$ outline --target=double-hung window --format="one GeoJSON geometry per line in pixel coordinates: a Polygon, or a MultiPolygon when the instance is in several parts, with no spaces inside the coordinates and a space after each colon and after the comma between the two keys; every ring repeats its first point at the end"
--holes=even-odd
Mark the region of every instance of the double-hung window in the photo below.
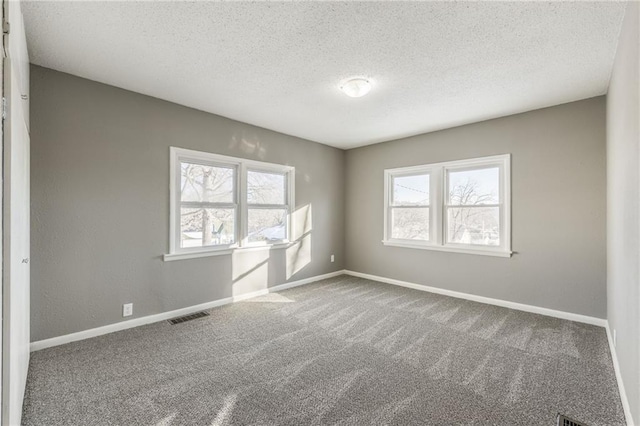
{"type": "Polygon", "coordinates": [[[247,226],[249,243],[268,242],[281,242],[287,240],[287,234],[289,213],[288,192],[288,173],[268,170],[250,169],[247,172],[247,226]]]}
{"type": "Polygon", "coordinates": [[[510,155],[496,156],[385,170],[384,245],[509,257],[511,253],[510,238],[510,155]]]}
{"type": "Polygon", "coordinates": [[[178,203],[180,224],[176,227],[179,234],[180,249],[187,249],[217,246],[232,246],[236,241],[236,222],[238,202],[237,197],[237,173],[238,169],[236,165],[221,163],[195,158],[182,158],[179,163],[180,186],[178,203]]]}
{"type": "Polygon", "coordinates": [[[165,260],[229,253],[231,249],[285,243],[289,242],[291,209],[293,202],[294,167],[255,161],[171,147],[170,174],[170,254],[165,256],[165,260]]]}
{"type": "Polygon", "coordinates": [[[427,171],[415,173],[407,172],[409,174],[398,173],[390,176],[392,183],[390,187],[390,196],[391,200],[389,208],[391,227],[391,238],[401,240],[430,241],[430,175],[427,171]]]}

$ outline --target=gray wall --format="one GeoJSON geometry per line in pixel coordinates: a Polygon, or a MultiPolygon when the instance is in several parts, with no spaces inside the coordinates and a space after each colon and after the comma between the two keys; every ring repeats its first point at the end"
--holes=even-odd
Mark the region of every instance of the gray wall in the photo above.
{"type": "Polygon", "coordinates": [[[639,18],[640,10],[638,2],[629,2],[621,32],[607,100],[607,171],[608,193],[607,232],[607,288],[608,318],[611,329],[617,331],[616,351],[633,418],[636,422],[640,421],[640,234],[640,84],[639,54],[640,48],[639,18]]]}
{"type": "Polygon", "coordinates": [[[347,269],[370,274],[467,293],[602,318],[606,315],[606,283],[605,222],[606,203],[605,144],[605,97],[587,100],[347,151],[346,236],[347,269]],[[516,252],[511,259],[383,246],[383,169],[500,154],[512,153],[512,250],[516,252]]]}
{"type": "Polygon", "coordinates": [[[31,157],[32,219],[32,316],[31,337],[35,341],[121,321],[122,303],[134,302],[134,318],[203,303],[270,286],[342,269],[344,265],[344,151],[270,131],[44,68],[33,66],[31,75],[32,153],[31,157]],[[286,250],[245,251],[241,254],[166,262],[160,257],[169,251],[169,146],[173,146],[296,166],[296,203],[300,224],[311,218],[305,229],[297,229],[297,235],[306,235],[299,246],[286,250]],[[336,257],[335,263],[329,263],[332,252],[336,257]]]}
{"type": "MultiPolygon", "coordinates": [[[[43,68],[32,67],[32,340],[39,340],[121,321],[121,304],[134,302],[134,317],[159,313],[344,268],[356,271],[495,298],[604,318],[606,313],[605,197],[605,99],[601,97],[358,149],[346,152],[43,68]],[[161,256],[168,251],[168,158],[170,145],[296,166],[297,214],[311,219],[312,229],[297,250],[248,251],[241,254],[163,263],[161,256]],[[512,249],[518,253],[509,259],[382,246],[383,169],[504,153],[512,153],[512,249]],[[337,262],[328,262],[333,252],[337,262]]],[[[310,229],[298,229],[299,236],[310,229]]]]}

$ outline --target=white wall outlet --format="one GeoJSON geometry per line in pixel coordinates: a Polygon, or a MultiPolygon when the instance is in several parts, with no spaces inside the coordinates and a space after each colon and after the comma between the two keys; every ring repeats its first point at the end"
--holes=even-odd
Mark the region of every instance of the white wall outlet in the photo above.
{"type": "Polygon", "coordinates": [[[124,317],[131,316],[133,313],[133,303],[126,303],[128,304],[123,304],[123,311],[122,316],[124,317]]]}
{"type": "Polygon", "coordinates": [[[330,261],[333,263],[335,260],[335,256],[332,254],[330,257],[330,261]]]}
{"type": "Polygon", "coordinates": [[[613,329],[613,342],[615,348],[617,345],[617,336],[616,329],[613,329]]]}

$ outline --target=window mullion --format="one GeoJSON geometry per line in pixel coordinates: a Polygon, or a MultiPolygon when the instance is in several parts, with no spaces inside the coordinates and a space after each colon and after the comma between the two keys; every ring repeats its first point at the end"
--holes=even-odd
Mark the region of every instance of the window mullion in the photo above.
{"type": "Polygon", "coordinates": [[[493,204],[460,204],[458,205],[454,204],[448,205],[450,204],[445,204],[444,208],[485,208],[496,207],[500,207],[504,204],[502,203],[497,203],[493,204]]]}
{"type": "Polygon", "coordinates": [[[288,206],[287,209],[287,221],[286,238],[289,242],[295,240],[293,234],[295,227],[295,216],[293,211],[295,208],[294,202],[295,188],[295,173],[289,170],[286,175],[287,182],[286,189],[287,189],[286,200],[288,206]]]}
{"type": "Polygon", "coordinates": [[[248,170],[245,164],[241,163],[239,166],[239,187],[238,202],[240,207],[239,210],[239,235],[238,239],[240,247],[246,246],[248,242],[248,230],[247,185],[247,176],[248,170]]]}
{"type": "Polygon", "coordinates": [[[250,209],[288,209],[288,205],[286,204],[251,204],[247,203],[247,208],[250,209]]]}
{"type": "Polygon", "coordinates": [[[384,194],[383,198],[384,206],[384,210],[383,217],[384,221],[383,226],[383,240],[389,240],[391,237],[391,224],[390,226],[391,208],[392,201],[391,194],[391,186],[392,176],[389,171],[385,170],[384,173],[384,194]]]}
{"type": "Polygon", "coordinates": [[[181,246],[180,232],[181,218],[181,212],[179,206],[179,201],[181,197],[181,187],[180,183],[181,179],[180,167],[180,161],[178,155],[174,153],[173,149],[170,149],[170,253],[176,253],[181,246]]]}
{"type": "Polygon", "coordinates": [[[429,207],[429,236],[430,244],[418,244],[412,241],[406,246],[432,246],[435,250],[439,247],[446,251],[473,252],[504,251],[507,256],[511,254],[510,154],[442,163],[385,170],[385,214],[385,245],[404,244],[399,238],[394,239],[391,235],[398,235],[393,228],[395,208],[410,209],[429,207]],[[395,179],[414,175],[430,174],[430,195],[429,206],[422,206],[394,204],[395,179]],[[454,200],[467,200],[475,194],[491,204],[472,204],[450,205],[450,196],[449,189],[450,185],[455,185],[454,200]],[[451,223],[456,233],[452,235],[452,242],[448,242],[449,230],[449,219],[451,211],[455,217],[451,223]],[[465,233],[463,240],[458,234],[458,221],[465,233]],[[486,169],[498,169],[498,188],[495,188],[496,182],[495,171],[486,169]],[[497,192],[499,202],[494,202],[495,194],[497,192]],[[478,179],[482,182],[489,182],[480,184],[471,179],[478,179]],[[463,210],[462,214],[455,214],[459,210],[463,210]],[[490,185],[487,189],[481,185],[490,185]],[[481,170],[482,175],[475,175],[481,170]]]}
{"type": "MultiPolygon", "coordinates": [[[[248,217],[249,206],[247,195],[249,170],[255,169],[260,172],[284,175],[287,185],[284,189],[285,201],[277,204],[254,205],[255,209],[278,209],[286,213],[286,237],[290,235],[290,225],[295,193],[293,183],[294,167],[272,164],[173,147],[170,147],[170,244],[169,248],[170,254],[203,252],[220,249],[224,246],[234,248],[250,245],[248,233],[249,222],[248,217]],[[227,179],[224,190],[228,190],[231,177],[229,172],[233,170],[233,198],[225,202],[197,201],[182,201],[181,186],[184,162],[190,164],[194,167],[228,169],[223,178],[227,179]],[[190,239],[197,238],[192,236],[185,237],[182,232],[183,226],[182,209],[194,210],[199,215],[211,213],[215,222],[216,217],[229,225],[223,244],[220,240],[214,241],[205,240],[204,233],[202,243],[196,245],[192,240],[189,245],[183,244],[183,238],[190,239]],[[233,219],[233,237],[229,230],[233,219]],[[226,243],[233,238],[234,242],[226,243]]],[[[202,227],[202,233],[209,232],[211,223],[202,218],[202,225],[199,217],[187,219],[191,231],[199,232],[202,227]]],[[[190,193],[189,199],[202,199],[190,193]]],[[[194,183],[194,189],[189,190],[199,192],[194,183]]],[[[202,181],[197,181],[200,186],[204,185],[202,181]]]]}
{"type": "Polygon", "coordinates": [[[444,193],[443,191],[445,183],[443,181],[443,170],[440,166],[432,170],[433,181],[432,185],[433,199],[433,214],[431,220],[432,220],[433,238],[433,243],[437,245],[443,245],[443,215],[444,193]]]}
{"type": "Polygon", "coordinates": [[[189,208],[196,209],[200,208],[219,209],[229,209],[236,208],[238,204],[232,203],[225,203],[205,202],[183,201],[178,201],[180,205],[180,208],[189,208]]]}

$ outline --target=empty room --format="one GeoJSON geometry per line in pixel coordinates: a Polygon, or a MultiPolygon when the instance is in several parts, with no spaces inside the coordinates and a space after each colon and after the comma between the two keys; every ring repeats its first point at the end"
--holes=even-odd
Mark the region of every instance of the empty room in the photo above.
{"type": "Polygon", "coordinates": [[[640,3],[636,1],[304,1],[208,1],[2,0],[2,317],[0,426],[367,425],[640,426],[640,3]]]}

